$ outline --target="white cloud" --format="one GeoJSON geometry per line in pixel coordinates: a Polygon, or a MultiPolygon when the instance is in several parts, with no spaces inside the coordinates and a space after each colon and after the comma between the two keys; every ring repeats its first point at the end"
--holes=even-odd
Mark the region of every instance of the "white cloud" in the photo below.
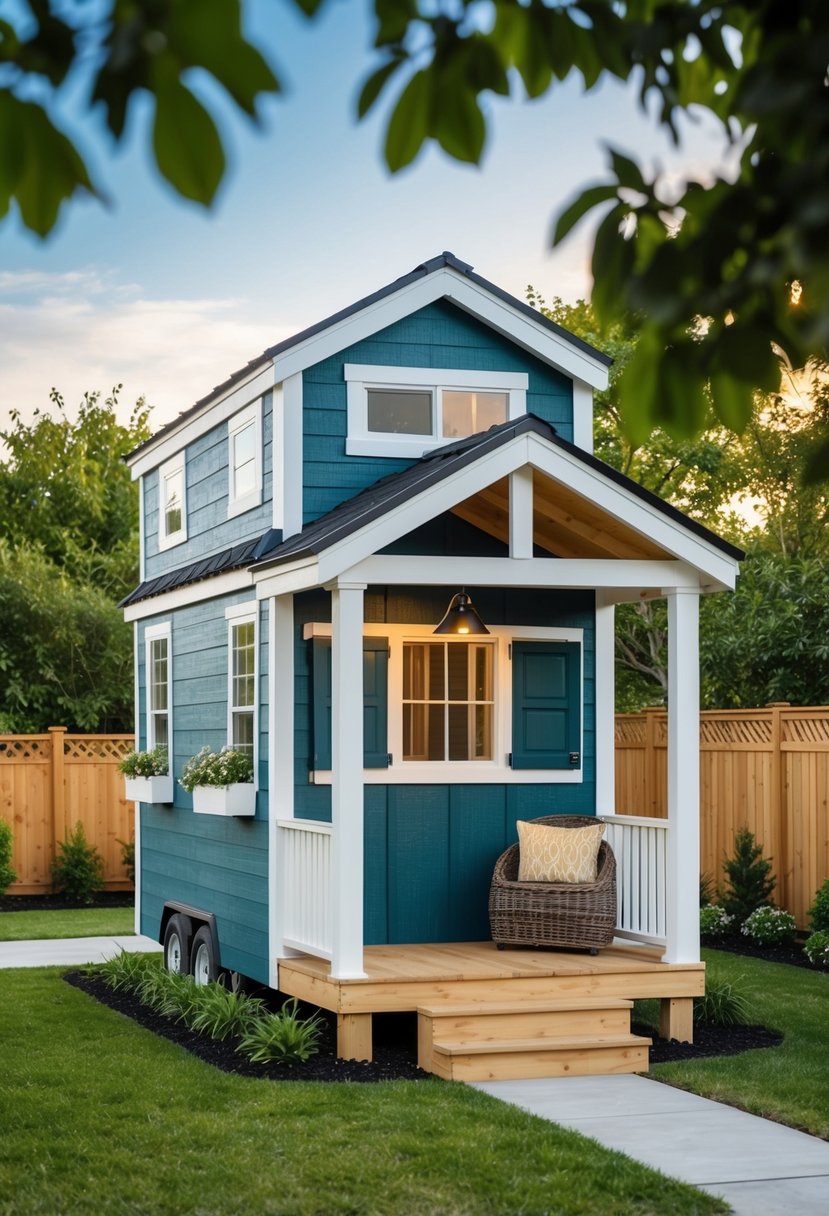
{"type": "Polygon", "coordinates": [[[163,300],[140,295],[136,288],[117,284],[91,270],[68,274],[0,273],[0,426],[14,407],[28,420],[36,408],[49,409],[49,391],[54,385],[65,398],[70,415],[86,390],[101,389],[106,393],[117,383],[124,385],[121,397],[124,418],[142,393],[153,407],[152,423],[157,429],[267,348],[289,334],[287,328],[264,325],[253,304],[242,299],[222,298],[163,300]]]}

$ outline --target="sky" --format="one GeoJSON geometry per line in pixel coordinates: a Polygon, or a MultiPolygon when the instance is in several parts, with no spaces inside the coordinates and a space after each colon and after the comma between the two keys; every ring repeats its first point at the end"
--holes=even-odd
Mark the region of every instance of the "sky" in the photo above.
{"type": "Polygon", "coordinates": [[[89,198],[69,205],[46,242],[27,233],[13,214],[0,224],[0,430],[14,408],[28,420],[36,408],[48,409],[50,388],[61,391],[71,414],[84,392],[122,383],[122,415],[143,394],[152,407],[152,426],[160,427],[261,351],[406,273],[443,250],[450,250],[482,275],[522,299],[529,283],[548,299],[557,295],[570,302],[590,294],[590,225],[581,225],[559,250],[550,250],[551,218],[582,188],[605,177],[608,144],[634,156],[649,169],[706,177],[721,160],[721,137],[712,127],[686,123],[679,153],[642,113],[633,89],[610,85],[586,96],[576,79],[537,101],[490,99],[488,143],[481,167],[461,166],[430,147],[410,167],[393,177],[382,164],[382,143],[391,92],[366,121],[355,120],[355,98],[372,65],[372,28],[366,0],[330,0],[317,21],[309,22],[284,1],[248,0],[249,31],[286,86],[284,95],[261,104],[261,126],[223,114],[222,128],[231,152],[229,172],[209,212],[179,199],[154,170],[148,148],[148,106],[141,100],[131,113],[124,145],[114,146],[97,118],[86,117],[83,80],[76,80],[66,105],[66,125],[76,133],[90,169],[110,197],[106,207],[89,198]]]}

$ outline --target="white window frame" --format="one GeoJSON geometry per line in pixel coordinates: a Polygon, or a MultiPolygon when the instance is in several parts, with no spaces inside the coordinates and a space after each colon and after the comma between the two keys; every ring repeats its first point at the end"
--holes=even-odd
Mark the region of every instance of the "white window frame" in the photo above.
{"type": "Polygon", "coordinates": [[[158,500],[159,508],[158,545],[160,550],[166,550],[187,540],[187,498],[185,453],[182,451],[158,468],[158,500]],[[180,473],[181,481],[181,528],[169,533],[166,532],[166,504],[165,485],[167,478],[180,473]]]}
{"type": "MultiPolygon", "coordinates": [[[[390,650],[388,670],[388,745],[392,760],[387,769],[364,769],[363,777],[365,785],[470,784],[580,784],[584,781],[583,762],[575,769],[513,769],[507,760],[512,748],[512,663],[510,648],[513,641],[574,642],[580,645],[580,728],[579,753],[584,756],[584,630],[579,628],[504,626],[487,625],[491,633],[476,640],[494,642],[496,653],[494,659],[493,761],[403,761],[402,756],[403,730],[403,643],[448,639],[435,637],[433,626],[372,623],[364,625],[364,636],[388,638],[390,650]]],[[[331,623],[315,622],[304,625],[303,638],[331,637],[331,623]]],[[[316,770],[309,775],[313,784],[331,785],[331,771],[316,770]]]]}
{"type": "Polygon", "coordinates": [[[262,400],[258,399],[228,421],[228,438],[227,442],[228,460],[228,506],[227,517],[231,518],[259,506],[262,500],[263,467],[262,442],[262,400]],[[234,441],[235,437],[250,426],[254,428],[255,459],[255,482],[254,489],[244,495],[236,496],[235,491],[234,441]]]}
{"type": "Polygon", "coordinates": [[[448,443],[462,441],[457,437],[445,438],[442,433],[442,391],[494,392],[504,393],[508,396],[507,418],[512,421],[526,413],[526,398],[529,376],[523,372],[491,372],[435,368],[412,368],[391,366],[346,364],[343,369],[347,387],[348,429],[346,443],[346,455],[403,457],[413,459],[448,443]],[[385,434],[368,430],[368,389],[426,391],[432,395],[432,432],[428,435],[385,434]]]}
{"type": "Polygon", "coordinates": [[[167,644],[167,728],[168,739],[167,745],[170,767],[172,773],[173,738],[173,676],[172,629],[170,621],[145,627],[144,633],[145,661],[145,723],[147,750],[152,750],[156,745],[154,715],[151,702],[152,690],[152,655],[153,643],[162,640],[167,644]]]}
{"type": "MultiPolygon", "coordinates": [[[[225,610],[227,628],[227,745],[233,747],[233,715],[234,711],[233,692],[233,630],[235,626],[252,623],[254,627],[254,700],[252,708],[253,718],[253,751],[254,785],[258,790],[259,722],[259,680],[260,674],[258,605],[249,601],[229,607],[225,610]]],[[[247,711],[252,707],[240,707],[247,711]]]]}

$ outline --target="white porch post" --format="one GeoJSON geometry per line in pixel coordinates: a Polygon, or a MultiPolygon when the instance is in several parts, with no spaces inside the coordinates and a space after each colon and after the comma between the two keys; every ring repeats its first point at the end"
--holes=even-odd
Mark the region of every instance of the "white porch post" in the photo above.
{"type": "Polygon", "coordinates": [[[615,815],[615,603],[607,598],[607,593],[597,592],[595,612],[595,688],[596,814],[601,815],[615,815]]]}
{"type": "Polygon", "coordinates": [[[668,621],[668,754],[667,799],[668,814],[667,933],[666,962],[698,962],[700,957],[698,898],[699,863],[699,644],[698,639],[699,593],[690,589],[673,589],[667,593],[668,621]]]}
{"type": "Polygon", "coordinates": [[[335,978],[354,978],[363,976],[363,902],[364,794],[363,771],[363,596],[366,584],[338,582],[332,591],[332,825],[332,889],[333,933],[331,975],[335,978]]]}
{"type": "Polygon", "coordinates": [[[272,987],[278,987],[278,959],[294,953],[283,946],[285,918],[285,884],[279,850],[278,818],[293,818],[294,812],[294,600],[292,594],[270,598],[268,625],[268,707],[269,711],[268,748],[269,789],[268,856],[268,900],[269,982],[272,987]]]}

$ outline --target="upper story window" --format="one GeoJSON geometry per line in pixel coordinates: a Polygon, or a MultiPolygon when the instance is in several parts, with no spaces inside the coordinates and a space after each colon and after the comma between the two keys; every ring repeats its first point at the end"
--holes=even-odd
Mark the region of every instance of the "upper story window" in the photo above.
{"type": "Polygon", "coordinates": [[[454,369],[409,368],[346,364],[344,370],[348,391],[348,419],[347,454],[416,457],[446,442],[477,433],[526,413],[527,373],[461,371],[454,369]]]}
{"type": "Polygon", "coordinates": [[[232,607],[226,611],[228,622],[228,743],[232,748],[246,753],[253,759],[255,754],[257,701],[256,694],[256,615],[247,604],[232,607]]]}
{"type": "Polygon", "coordinates": [[[160,549],[168,548],[187,540],[186,513],[186,489],[184,453],[180,452],[159,469],[159,526],[158,543],[160,549]]]}
{"type": "Polygon", "coordinates": [[[262,419],[261,402],[257,401],[228,422],[228,469],[229,477],[228,500],[228,516],[232,517],[260,504],[262,492],[262,419]]]}
{"type": "Polygon", "coordinates": [[[149,751],[158,746],[170,749],[172,734],[171,718],[172,704],[172,677],[170,653],[170,628],[168,624],[150,627],[145,631],[147,706],[147,746],[149,751]]]}

